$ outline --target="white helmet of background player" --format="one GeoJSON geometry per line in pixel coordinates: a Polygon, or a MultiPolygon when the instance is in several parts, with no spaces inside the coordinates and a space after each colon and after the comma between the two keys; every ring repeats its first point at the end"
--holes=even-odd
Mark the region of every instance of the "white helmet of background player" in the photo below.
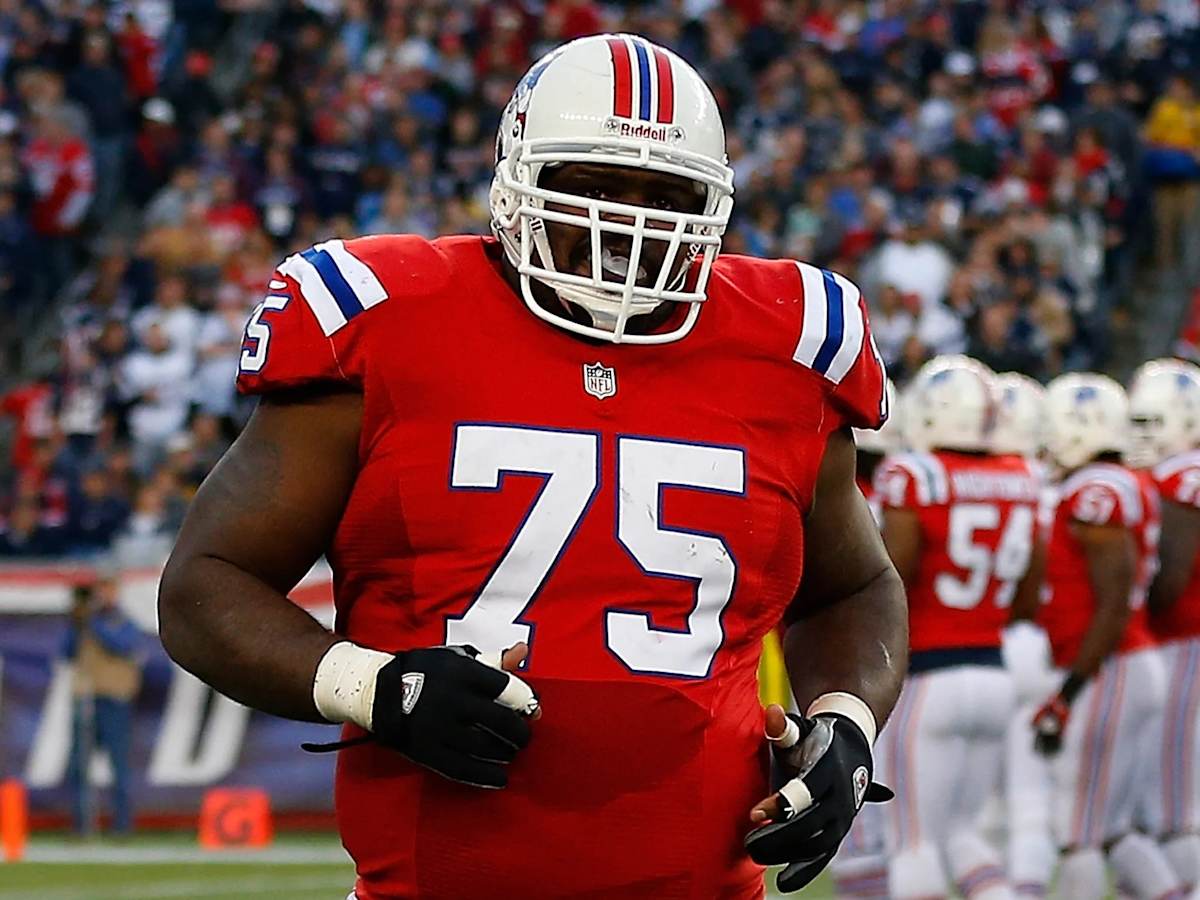
{"type": "Polygon", "coordinates": [[[727,164],[723,123],[713,95],[698,73],[677,55],[634,35],[595,35],[570,42],[541,58],[521,79],[502,116],[497,139],[495,174],[489,198],[493,230],[520,276],[521,292],[529,309],[540,318],[576,333],[613,342],[662,343],[682,338],[695,322],[732,208],[733,172],[727,164]],[[703,210],[694,214],[615,202],[541,188],[538,180],[546,168],[569,163],[602,164],[643,169],[691,179],[704,194],[703,210]],[[568,262],[554,259],[545,228],[547,221],[590,230],[591,276],[565,271],[568,262]],[[629,317],[653,311],[666,300],[692,305],[680,326],[663,334],[627,334],[629,317]],[[553,289],[561,300],[587,312],[591,325],[545,310],[532,296],[531,278],[553,289]],[[643,250],[650,244],[667,245],[657,272],[646,272],[643,250]],[[615,256],[609,244],[621,247],[615,256]]]}
{"type": "Polygon", "coordinates": [[[947,355],[934,358],[921,367],[908,387],[903,401],[905,437],[914,450],[940,449],[974,451],[989,449],[995,414],[994,373],[984,364],[963,355],[947,355]]]}
{"type": "Polygon", "coordinates": [[[878,429],[852,428],[853,435],[857,450],[883,455],[903,450],[904,440],[901,412],[897,399],[897,393],[893,383],[889,377],[886,381],[887,407],[890,412],[883,426],[878,429]]]}
{"type": "Polygon", "coordinates": [[[1042,445],[1045,413],[1045,390],[1037,381],[1022,374],[1009,372],[996,375],[996,418],[992,438],[992,451],[999,454],[1018,454],[1029,457],[1035,457],[1042,445]]]}
{"type": "Polygon", "coordinates": [[[1137,369],[1132,379],[1129,394],[1130,430],[1126,461],[1138,469],[1152,466],[1164,459],[1193,448],[1200,442],[1200,367],[1178,360],[1165,359],[1147,362],[1137,369]]]}
{"type": "Polygon", "coordinates": [[[1107,376],[1090,373],[1074,373],[1061,376],[1053,380],[1046,388],[1046,447],[1053,459],[1066,470],[1073,470],[1091,461],[1100,454],[1124,451],[1128,426],[1128,403],[1124,388],[1107,376]]]}

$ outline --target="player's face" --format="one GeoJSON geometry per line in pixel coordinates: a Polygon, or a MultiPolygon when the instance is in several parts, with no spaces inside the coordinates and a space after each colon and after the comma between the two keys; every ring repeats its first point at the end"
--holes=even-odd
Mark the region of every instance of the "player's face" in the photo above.
{"type": "MultiPolygon", "coordinates": [[[[705,203],[704,191],[688,178],[638,169],[595,164],[573,163],[547,170],[540,180],[540,187],[588,198],[675,212],[701,213],[705,203]]],[[[587,228],[547,221],[546,231],[556,269],[590,278],[592,274],[592,256],[590,232],[587,228]]],[[[624,279],[628,271],[633,240],[631,236],[605,233],[601,238],[602,268],[607,279],[624,279]]],[[[668,249],[666,241],[647,241],[643,243],[636,282],[640,286],[651,286],[657,277],[668,249]]],[[[672,284],[687,263],[682,252],[666,282],[672,284]]],[[[674,223],[648,218],[646,227],[670,230],[674,223]]],[[[607,220],[633,224],[633,217],[611,214],[600,214],[607,220]]],[[[547,208],[578,214],[579,208],[548,203],[547,208]]]]}

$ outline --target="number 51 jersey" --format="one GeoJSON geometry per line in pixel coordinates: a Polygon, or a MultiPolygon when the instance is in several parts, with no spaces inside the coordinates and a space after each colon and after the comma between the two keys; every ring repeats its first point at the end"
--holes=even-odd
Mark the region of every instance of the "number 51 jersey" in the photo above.
{"type": "Polygon", "coordinates": [[[255,394],[325,383],[362,392],[364,407],[357,479],[328,555],[334,571],[338,631],[354,642],[387,651],[452,642],[497,650],[525,640],[531,652],[523,674],[539,694],[544,712],[502,791],[486,791],[450,782],[373,743],[339,753],[335,803],[343,840],[357,864],[359,898],[488,896],[698,898],[760,896],[763,878],[741,849],[751,806],[768,793],[756,677],[761,640],[797,592],[803,561],[803,526],[827,436],[842,425],[876,427],[886,414],[882,372],[856,288],[840,276],[792,262],[723,257],[714,268],[705,309],[686,339],[661,346],[596,344],[541,323],[501,277],[496,244],[488,239],[387,236],[324,243],[283,261],[247,328],[238,387],[255,394]]]}

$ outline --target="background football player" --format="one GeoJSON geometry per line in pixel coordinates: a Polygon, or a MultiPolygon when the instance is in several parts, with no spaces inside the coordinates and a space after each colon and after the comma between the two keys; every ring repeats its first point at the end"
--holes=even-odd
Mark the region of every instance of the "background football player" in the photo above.
{"type": "Polygon", "coordinates": [[[1039,750],[1053,756],[1053,818],[1056,837],[1062,852],[1058,883],[1061,897],[1096,900],[1107,894],[1105,850],[1124,888],[1139,897],[1158,898],[1180,889],[1179,881],[1155,841],[1132,829],[1139,791],[1145,788],[1150,757],[1160,751],[1156,726],[1165,694],[1164,672],[1146,621],[1145,594],[1156,567],[1159,519],[1157,494],[1152,484],[1120,464],[1128,423],[1128,403],[1123,388],[1102,375],[1072,374],[1059,377],[1047,387],[1047,449],[1065,476],[1058,489],[1046,567],[1047,602],[1038,614],[1049,635],[1060,684],[1039,709],[1033,723],[1039,750]]]}
{"type": "Polygon", "coordinates": [[[825,867],[872,788],[872,744],[898,693],[908,646],[902,589],[855,481],[851,427],[876,427],[886,418],[885,378],[857,288],[840,276],[797,262],[717,257],[734,189],[719,111],[707,86],[681,58],[634,35],[604,35],[577,40],[546,55],[522,79],[500,122],[491,203],[495,238],[387,236],[323,243],[283,261],[247,329],[239,389],[264,398],[246,429],[198,493],[161,582],[161,638],[175,660],[232,698],[280,716],[345,723],[335,799],[342,837],[357,866],[356,897],[761,897],[763,864],[785,864],[779,886],[797,889],[825,867]],[[790,684],[805,717],[759,707],[755,674],[764,634],[783,619],[790,684]],[[334,569],[337,624],[331,635],[286,599],[287,592],[323,552],[334,569]],[[764,730],[774,744],[781,789],[772,794],[761,760],[764,730]]]}
{"type": "Polygon", "coordinates": [[[964,357],[939,357],[922,367],[905,394],[905,436],[916,451],[888,458],[878,473],[885,543],[908,590],[911,650],[909,675],[898,708],[882,739],[881,771],[905,785],[899,801],[886,810],[890,893],[899,900],[948,896],[951,883],[966,897],[1011,898],[1012,892],[998,852],[980,833],[981,812],[1000,783],[1004,742],[1014,703],[1013,681],[1002,663],[1001,636],[1015,593],[1037,588],[1026,581],[1033,549],[1040,483],[1028,460],[1016,455],[990,455],[995,409],[994,375],[983,365],[964,357]]]}
{"type": "Polygon", "coordinates": [[[1148,597],[1151,629],[1158,640],[1168,675],[1161,739],[1150,759],[1154,775],[1142,797],[1147,814],[1144,825],[1158,833],[1173,868],[1190,888],[1200,884],[1200,564],[1200,440],[1200,368],[1176,360],[1147,362],[1136,371],[1130,386],[1130,465],[1149,471],[1161,497],[1160,567],[1148,597]]]}
{"type": "MultiPolygon", "coordinates": [[[[1040,590],[1030,589],[1013,604],[1010,624],[1004,629],[1002,648],[1006,669],[1011,673],[1016,694],[1016,706],[1006,738],[1003,822],[1008,844],[1008,874],[1018,896],[1040,897],[1046,894],[1058,856],[1050,820],[1051,782],[1047,757],[1037,753],[1029,736],[1029,724],[1039,706],[1057,683],[1051,667],[1049,644],[1044,630],[1036,622],[1040,590]]],[[[1040,586],[1045,563],[1045,546],[1053,516],[1053,490],[1041,457],[1044,447],[1045,421],[1045,390],[1037,381],[1015,372],[996,375],[997,412],[991,447],[996,455],[1014,455],[1026,460],[1041,482],[1038,516],[1038,534],[1029,577],[1040,586]]]]}

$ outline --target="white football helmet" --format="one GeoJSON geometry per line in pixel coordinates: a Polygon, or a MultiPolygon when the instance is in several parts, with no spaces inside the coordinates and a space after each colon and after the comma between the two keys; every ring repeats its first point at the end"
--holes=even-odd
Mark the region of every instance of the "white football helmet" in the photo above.
{"type": "Polygon", "coordinates": [[[1146,362],[1134,372],[1129,392],[1130,431],[1126,459],[1127,463],[1136,468],[1145,468],[1156,464],[1166,458],[1193,448],[1200,442],[1200,367],[1173,358],[1146,362]]]}
{"type": "Polygon", "coordinates": [[[992,451],[999,454],[1018,454],[1029,457],[1035,457],[1043,444],[1045,390],[1037,381],[1025,375],[1010,372],[997,375],[995,383],[997,392],[996,419],[992,437],[992,451]]]}
{"type": "Polygon", "coordinates": [[[857,450],[884,455],[902,450],[904,445],[904,439],[901,412],[894,383],[888,378],[886,382],[888,417],[882,426],[878,429],[853,428],[852,432],[857,450]]]}
{"type": "Polygon", "coordinates": [[[537,317],[576,333],[613,342],[664,343],[686,336],[696,319],[732,208],[733,171],[727,164],[724,129],[715,98],[699,74],[676,54],[633,34],[582,37],[554,50],[535,63],[520,81],[501,118],[497,140],[495,173],[489,197],[493,230],[520,277],[521,293],[528,307],[537,317]],[[703,209],[696,214],[623,203],[542,188],[538,180],[547,166],[584,163],[638,168],[691,179],[704,197],[703,209]],[[590,230],[590,276],[566,271],[567,261],[554,259],[546,231],[547,221],[590,230]],[[666,300],[692,305],[680,326],[662,334],[630,334],[625,331],[631,317],[653,311],[666,300]],[[561,300],[587,312],[591,326],[543,308],[532,296],[531,278],[552,288],[561,300]],[[658,273],[647,273],[642,263],[647,241],[667,244],[658,273]],[[617,255],[607,245],[616,243],[622,247],[617,255]]]}
{"type": "Polygon", "coordinates": [[[909,445],[916,450],[946,449],[951,450],[978,451],[989,449],[995,414],[994,373],[985,365],[964,355],[945,355],[934,358],[921,367],[908,387],[904,399],[904,432],[909,445]]]}
{"type": "Polygon", "coordinates": [[[1055,378],[1046,388],[1046,447],[1053,459],[1063,468],[1069,471],[1080,467],[1106,452],[1122,452],[1125,446],[1128,423],[1128,402],[1124,389],[1108,376],[1091,373],[1072,373],[1055,378]]]}

